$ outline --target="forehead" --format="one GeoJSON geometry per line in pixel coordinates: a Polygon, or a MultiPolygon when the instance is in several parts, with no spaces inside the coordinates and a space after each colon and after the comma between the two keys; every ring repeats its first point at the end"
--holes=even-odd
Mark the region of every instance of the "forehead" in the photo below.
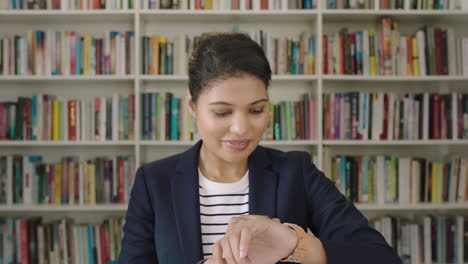
{"type": "Polygon", "coordinates": [[[199,99],[207,103],[214,101],[221,101],[228,102],[234,104],[248,104],[256,100],[267,98],[267,89],[264,83],[259,79],[250,75],[243,75],[236,77],[231,77],[224,79],[216,81],[210,85],[211,86],[207,89],[200,95],[199,99]]]}

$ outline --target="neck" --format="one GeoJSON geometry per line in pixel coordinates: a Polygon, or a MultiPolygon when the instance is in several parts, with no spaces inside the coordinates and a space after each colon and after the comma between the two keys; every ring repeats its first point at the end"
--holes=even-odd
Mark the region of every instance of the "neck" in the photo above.
{"type": "Polygon", "coordinates": [[[248,168],[248,164],[247,160],[240,161],[235,163],[226,161],[218,157],[206,149],[205,145],[203,143],[200,150],[199,161],[199,167],[204,176],[208,179],[212,181],[223,183],[230,183],[239,181],[245,174],[248,168]]]}

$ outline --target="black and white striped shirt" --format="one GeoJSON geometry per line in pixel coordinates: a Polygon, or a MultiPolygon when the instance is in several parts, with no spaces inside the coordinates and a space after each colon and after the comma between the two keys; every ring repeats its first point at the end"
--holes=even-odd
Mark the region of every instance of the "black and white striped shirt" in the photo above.
{"type": "Polygon", "coordinates": [[[212,245],[225,235],[227,228],[229,219],[234,216],[244,215],[248,214],[249,207],[248,204],[249,183],[248,170],[240,181],[232,183],[220,183],[209,180],[203,176],[199,169],[199,185],[200,207],[200,216],[203,250],[204,258],[208,257],[212,255],[212,245]]]}

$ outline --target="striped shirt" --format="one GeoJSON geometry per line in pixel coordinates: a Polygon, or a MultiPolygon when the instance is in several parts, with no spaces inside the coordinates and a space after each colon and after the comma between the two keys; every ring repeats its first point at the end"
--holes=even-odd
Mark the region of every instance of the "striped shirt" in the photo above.
{"type": "Polygon", "coordinates": [[[249,207],[248,204],[249,183],[248,170],[241,180],[233,183],[220,183],[209,180],[203,176],[199,169],[199,186],[200,208],[200,216],[202,239],[203,253],[205,258],[212,255],[212,245],[219,240],[225,235],[227,228],[229,219],[234,216],[244,215],[248,214],[249,207]]]}

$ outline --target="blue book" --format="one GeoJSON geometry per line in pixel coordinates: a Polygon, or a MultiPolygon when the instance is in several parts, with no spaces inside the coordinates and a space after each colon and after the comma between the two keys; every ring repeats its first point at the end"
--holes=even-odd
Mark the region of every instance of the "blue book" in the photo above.
{"type": "Polygon", "coordinates": [[[362,45],[362,32],[360,31],[358,32],[356,32],[356,46],[357,68],[357,73],[362,75],[363,71],[362,67],[363,65],[362,45]]]}
{"type": "Polygon", "coordinates": [[[328,8],[331,9],[336,9],[336,0],[328,0],[328,8]]]}
{"type": "Polygon", "coordinates": [[[87,226],[88,244],[89,260],[89,264],[94,264],[94,247],[93,242],[94,238],[93,231],[93,227],[91,226],[87,226]]]}
{"type": "Polygon", "coordinates": [[[312,0],[303,0],[303,3],[304,9],[312,9],[312,0]]]}
{"type": "Polygon", "coordinates": [[[309,50],[307,51],[309,56],[314,56],[315,52],[315,38],[311,37],[308,41],[309,41],[309,50]]]}
{"type": "Polygon", "coordinates": [[[369,201],[368,192],[368,161],[369,161],[368,157],[363,157],[362,162],[362,167],[363,165],[362,172],[363,173],[362,176],[363,182],[362,191],[363,197],[366,197],[365,202],[367,202],[369,201]]]}
{"type": "Polygon", "coordinates": [[[170,140],[178,140],[179,138],[179,103],[180,99],[178,98],[172,97],[171,100],[171,115],[170,122],[171,120],[170,129],[170,140]]]}
{"type": "Polygon", "coordinates": [[[294,74],[298,74],[299,66],[300,51],[300,47],[299,42],[295,41],[293,41],[292,44],[292,54],[291,73],[294,74]]]}
{"type": "Polygon", "coordinates": [[[79,75],[81,74],[82,60],[82,43],[81,39],[77,39],[79,40],[76,43],[75,50],[75,54],[76,60],[75,75],[79,75]]]}

